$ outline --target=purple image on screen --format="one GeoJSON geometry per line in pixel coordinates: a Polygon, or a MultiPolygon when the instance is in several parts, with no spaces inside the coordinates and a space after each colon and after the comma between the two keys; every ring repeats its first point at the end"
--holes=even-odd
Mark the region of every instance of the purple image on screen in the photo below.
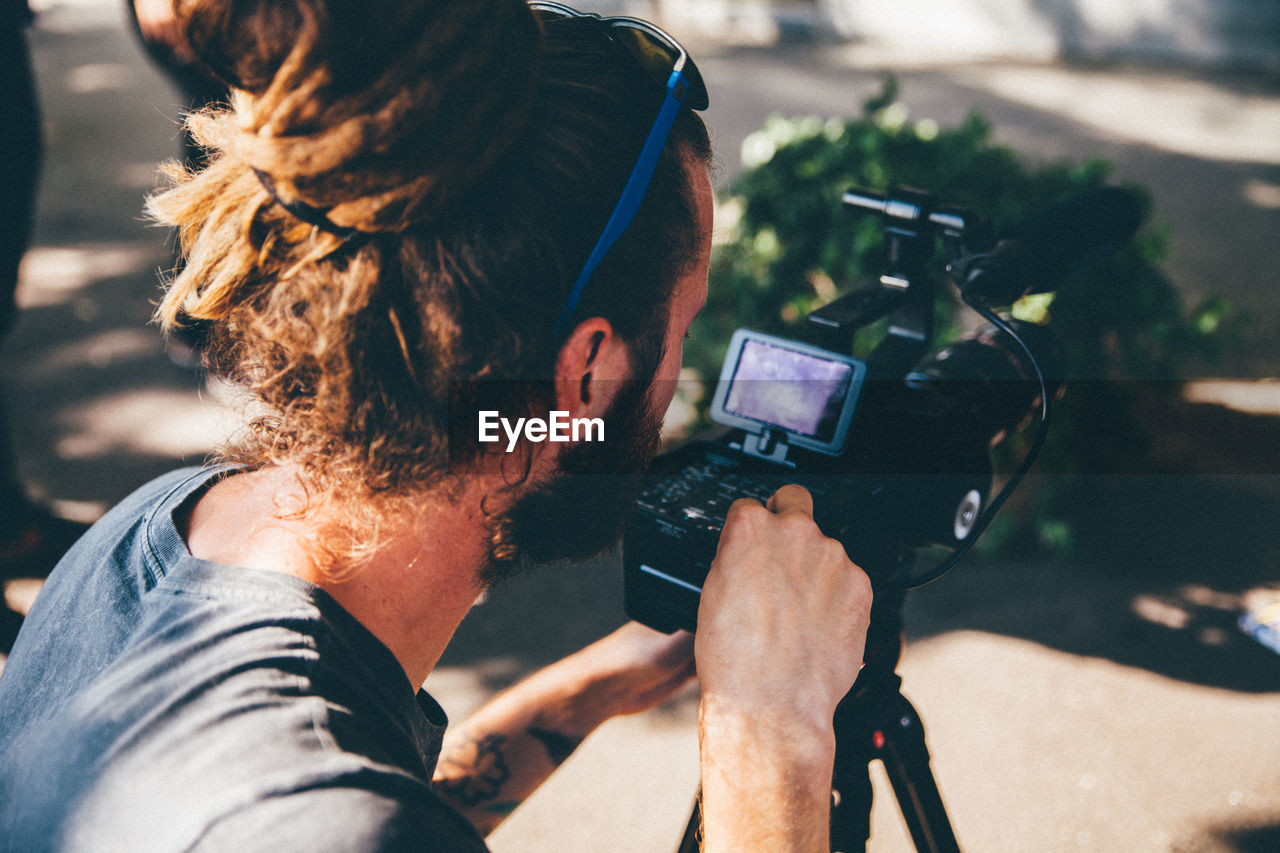
{"type": "Polygon", "coordinates": [[[755,340],[747,340],[743,346],[724,407],[727,412],[769,424],[825,442],[832,440],[843,403],[850,389],[853,367],[847,363],[825,359],[755,340]]]}

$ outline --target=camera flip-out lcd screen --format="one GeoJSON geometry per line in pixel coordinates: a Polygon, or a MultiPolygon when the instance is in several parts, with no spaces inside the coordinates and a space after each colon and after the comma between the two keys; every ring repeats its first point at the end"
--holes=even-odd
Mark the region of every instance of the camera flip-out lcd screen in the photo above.
{"type": "Polygon", "coordinates": [[[715,421],[757,434],[769,431],[781,434],[786,443],[834,455],[842,450],[858,393],[866,372],[865,364],[857,359],[755,332],[740,329],[733,337],[723,368],[712,409],[715,421]]]}

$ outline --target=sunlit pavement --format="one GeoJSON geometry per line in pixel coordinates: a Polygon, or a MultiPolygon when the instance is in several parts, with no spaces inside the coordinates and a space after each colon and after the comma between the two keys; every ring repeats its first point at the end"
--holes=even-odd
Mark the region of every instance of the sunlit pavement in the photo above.
{"type": "MultiPolygon", "coordinates": [[[[906,691],[925,719],[936,772],[963,847],[973,850],[1280,850],[1280,660],[1241,636],[1232,625],[1240,592],[1280,577],[1280,551],[1273,541],[1279,492],[1274,477],[1248,476],[1247,462],[1235,476],[1086,482],[1080,499],[1093,509],[1095,535],[1077,560],[969,565],[911,599],[907,614],[910,643],[902,665],[906,691]]],[[[36,243],[23,268],[21,322],[0,351],[0,379],[9,398],[22,469],[35,493],[69,517],[91,519],[144,481],[182,462],[198,463],[237,421],[221,401],[229,395],[165,359],[159,334],[148,323],[160,271],[171,262],[165,234],[142,221],[141,197],[156,184],[154,164],[177,153],[174,95],[131,43],[117,0],[52,2],[32,38],[44,109],[47,150],[36,243]]],[[[905,107],[947,126],[976,106],[992,120],[998,137],[1038,159],[1100,155],[1117,163],[1117,178],[1147,183],[1173,232],[1167,271],[1190,300],[1210,291],[1229,297],[1256,315],[1251,348],[1188,390],[1194,403],[1266,415],[1278,411],[1274,384],[1252,381],[1280,374],[1280,84],[1252,77],[963,62],[803,39],[778,41],[770,19],[706,16],[727,4],[667,4],[670,29],[690,41],[712,93],[711,122],[725,183],[738,167],[740,141],[770,114],[852,115],[877,88],[881,68],[899,71],[905,107]]],[[[674,848],[696,785],[695,695],[689,693],[657,713],[607,724],[492,840],[497,851],[659,851],[674,848]]],[[[621,619],[618,573],[608,561],[593,566],[541,572],[495,592],[463,626],[430,686],[456,719],[502,684],[602,633],[621,619]]],[[[873,851],[910,848],[883,784],[874,815],[873,851]]],[[[10,583],[8,596],[25,606],[39,584],[10,583]]]]}

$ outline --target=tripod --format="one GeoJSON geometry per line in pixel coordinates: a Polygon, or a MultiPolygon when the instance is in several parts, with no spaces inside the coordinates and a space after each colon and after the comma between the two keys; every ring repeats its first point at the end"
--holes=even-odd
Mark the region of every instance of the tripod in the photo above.
{"type": "MultiPolygon", "coordinates": [[[[832,785],[830,850],[848,853],[864,850],[870,835],[870,811],[873,799],[868,766],[877,759],[882,761],[916,849],[930,853],[958,853],[959,849],[932,772],[920,717],[900,690],[902,681],[896,670],[902,647],[902,609],[905,593],[893,592],[876,598],[867,638],[865,666],[851,691],[837,708],[834,723],[837,744],[832,785]]],[[[699,850],[700,808],[695,804],[677,853],[695,853],[699,850]]]]}

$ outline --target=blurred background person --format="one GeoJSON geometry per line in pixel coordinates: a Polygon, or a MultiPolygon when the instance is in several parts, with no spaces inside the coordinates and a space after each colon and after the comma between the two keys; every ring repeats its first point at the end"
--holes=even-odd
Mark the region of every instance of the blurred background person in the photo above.
{"type": "MultiPolygon", "coordinates": [[[[16,293],[20,261],[30,241],[41,156],[40,116],[24,29],[33,17],[25,0],[0,0],[0,341],[15,323],[17,314],[16,293]]],[[[0,580],[15,575],[45,574],[85,527],[59,518],[29,499],[20,480],[3,394],[0,388],[0,580]]],[[[8,650],[22,618],[0,600],[0,650],[8,650]]]]}

